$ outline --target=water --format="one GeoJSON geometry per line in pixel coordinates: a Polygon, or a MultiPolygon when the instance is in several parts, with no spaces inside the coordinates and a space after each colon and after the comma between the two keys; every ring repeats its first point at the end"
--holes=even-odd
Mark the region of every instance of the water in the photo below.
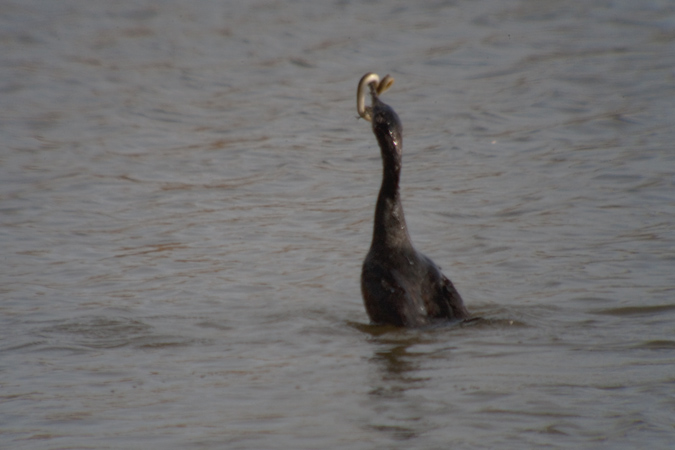
{"type": "Polygon", "coordinates": [[[521,448],[671,448],[675,442],[675,163],[673,118],[675,91],[675,7],[670,1],[484,1],[440,2],[202,2],[3,1],[0,19],[0,134],[0,205],[2,260],[0,279],[0,444],[12,449],[111,448],[352,449],[521,448]],[[397,331],[369,326],[357,283],[369,240],[382,163],[368,123],[356,119],[355,94],[358,79],[368,70],[395,76],[396,84],[383,97],[399,114],[404,126],[403,201],[413,241],[453,279],[471,311],[485,319],[463,327],[397,331]]]}

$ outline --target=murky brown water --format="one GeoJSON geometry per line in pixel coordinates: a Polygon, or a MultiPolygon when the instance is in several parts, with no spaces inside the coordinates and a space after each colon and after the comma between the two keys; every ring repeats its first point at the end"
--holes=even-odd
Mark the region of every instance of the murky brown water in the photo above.
{"type": "Polygon", "coordinates": [[[321,2],[35,1],[3,1],[0,16],[0,240],[3,249],[0,277],[0,446],[15,449],[98,448],[358,449],[517,448],[670,448],[675,442],[675,127],[675,5],[668,1],[589,1],[321,2]],[[369,326],[358,288],[360,265],[368,246],[382,163],[369,124],[356,118],[354,93],[360,76],[367,71],[393,74],[397,83],[383,98],[398,111],[404,125],[403,201],[415,245],[442,266],[482,322],[446,329],[399,331],[369,326]]]}

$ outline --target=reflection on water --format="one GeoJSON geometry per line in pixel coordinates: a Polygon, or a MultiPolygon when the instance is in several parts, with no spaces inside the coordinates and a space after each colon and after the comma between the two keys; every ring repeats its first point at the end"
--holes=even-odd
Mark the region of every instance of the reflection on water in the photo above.
{"type": "Polygon", "coordinates": [[[381,337],[376,340],[378,347],[385,347],[375,353],[369,362],[377,367],[376,373],[372,378],[372,383],[368,403],[373,412],[374,419],[367,427],[392,437],[397,440],[407,440],[418,436],[425,431],[424,415],[408,411],[402,414],[402,408],[396,407],[406,402],[406,396],[409,391],[423,386],[427,379],[419,377],[420,365],[422,361],[418,358],[425,355],[409,351],[416,345],[422,344],[424,340],[423,336],[399,330],[399,339],[390,337],[386,338],[381,337]]]}
{"type": "Polygon", "coordinates": [[[416,376],[419,367],[407,351],[412,342],[407,343],[391,344],[390,348],[377,352],[371,360],[379,368],[378,375],[374,377],[374,384],[368,395],[372,397],[369,402],[374,414],[379,419],[368,425],[374,430],[388,434],[398,440],[410,439],[418,435],[421,431],[415,425],[421,421],[421,416],[417,415],[398,418],[387,412],[395,410],[395,403],[403,400],[405,393],[425,381],[416,376]]]}
{"type": "MultiPolygon", "coordinates": [[[[442,365],[447,374],[452,371],[454,357],[454,352],[458,351],[458,347],[453,342],[456,332],[474,328],[483,329],[502,329],[516,325],[513,320],[495,318],[491,320],[479,318],[464,324],[456,324],[452,326],[440,326],[419,330],[402,330],[387,326],[363,325],[360,329],[371,336],[369,342],[374,350],[373,356],[368,359],[369,365],[373,367],[373,373],[370,377],[367,405],[372,412],[366,426],[397,441],[404,441],[433,432],[436,426],[428,420],[428,410],[420,405],[428,406],[429,402],[424,393],[419,395],[416,391],[424,392],[437,381],[434,367],[442,365]]],[[[443,409],[455,409],[455,404],[451,397],[443,398],[443,409]]],[[[452,379],[446,381],[452,385],[452,379]]]]}
{"type": "Polygon", "coordinates": [[[675,161],[671,103],[675,93],[675,10],[669,2],[458,1],[454,2],[218,2],[48,2],[4,1],[0,27],[0,131],[4,139],[0,160],[0,294],[1,448],[448,448],[630,447],[667,448],[672,444],[674,336],[675,161]],[[402,197],[414,245],[439,263],[458,287],[477,322],[417,331],[369,326],[359,291],[360,264],[368,248],[381,168],[380,154],[368,125],[356,118],[354,95],[358,79],[367,71],[392,74],[397,82],[384,96],[400,115],[405,129],[402,197]]]}

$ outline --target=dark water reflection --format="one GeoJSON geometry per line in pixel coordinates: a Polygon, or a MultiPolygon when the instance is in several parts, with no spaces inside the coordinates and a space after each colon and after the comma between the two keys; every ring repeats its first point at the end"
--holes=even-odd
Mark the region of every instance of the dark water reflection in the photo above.
{"type": "Polygon", "coordinates": [[[565,2],[561,1],[283,2],[48,2],[4,1],[0,22],[0,130],[3,146],[0,152],[0,448],[382,448],[670,448],[673,440],[674,386],[675,159],[672,114],[675,95],[675,7],[666,1],[565,2]],[[403,203],[415,245],[444,267],[479,322],[424,330],[393,330],[368,325],[358,286],[360,266],[368,246],[381,168],[379,153],[368,125],[356,118],[354,95],[358,78],[367,71],[392,74],[397,82],[386,97],[404,122],[403,203]]]}
{"type": "MultiPolygon", "coordinates": [[[[436,432],[444,426],[429,420],[429,411],[439,407],[447,414],[451,411],[458,413],[462,406],[443,395],[442,405],[433,405],[436,400],[427,397],[429,390],[433,390],[438,380],[437,368],[443,365],[445,381],[452,385],[453,366],[460,363],[460,359],[453,357],[460,348],[452,341],[460,328],[482,330],[524,326],[507,319],[487,319],[479,318],[468,323],[429,328],[424,330],[402,330],[386,326],[360,325],[359,329],[371,336],[368,341],[375,351],[368,361],[374,371],[370,377],[367,406],[372,413],[366,423],[365,428],[376,431],[397,441],[405,441],[436,432]]],[[[498,397],[507,394],[493,392],[490,396],[498,397]]],[[[499,356],[505,356],[504,351],[499,351],[499,356]]]]}
{"type": "Polygon", "coordinates": [[[376,340],[380,349],[369,361],[378,368],[372,379],[371,389],[368,393],[369,397],[368,403],[375,419],[367,427],[386,435],[396,440],[407,440],[418,436],[425,432],[428,425],[424,419],[424,414],[410,410],[407,397],[411,391],[423,387],[429,379],[420,376],[421,367],[429,355],[425,353],[418,353],[411,351],[413,347],[424,344],[424,338],[420,336],[413,336],[406,334],[398,339],[393,338],[385,339],[381,337],[376,340]]]}

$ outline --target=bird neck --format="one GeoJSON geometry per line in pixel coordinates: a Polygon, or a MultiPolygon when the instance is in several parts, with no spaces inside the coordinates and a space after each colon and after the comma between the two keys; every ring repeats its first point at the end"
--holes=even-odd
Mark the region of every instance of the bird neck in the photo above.
{"type": "Polygon", "coordinates": [[[386,249],[412,247],[407,228],[400,196],[399,184],[401,167],[401,158],[383,151],[383,177],[375,212],[374,229],[372,246],[386,249]]]}

